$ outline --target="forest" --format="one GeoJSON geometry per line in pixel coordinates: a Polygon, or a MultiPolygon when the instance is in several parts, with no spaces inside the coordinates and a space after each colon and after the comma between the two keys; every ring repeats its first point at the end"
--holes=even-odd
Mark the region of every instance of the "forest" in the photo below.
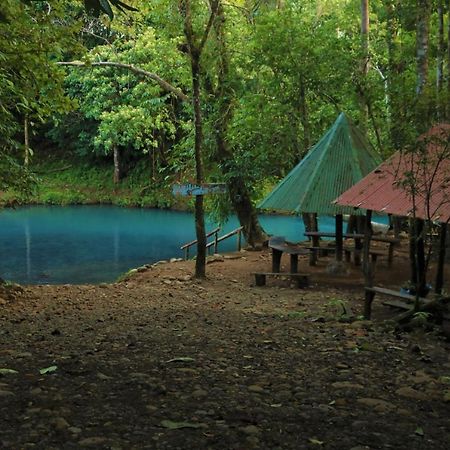
{"type": "Polygon", "coordinates": [[[406,149],[433,124],[445,121],[450,113],[450,9],[448,1],[289,0],[189,1],[162,0],[121,2],[117,0],[53,1],[5,0],[0,8],[0,144],[2,148],[0,183],[2,204],[33,203],[112,203],[135,206],[196,208],[197,236],[202,235],[203,208],[223,220],[232,210],[237,214],[249,243],[260,241],[263,234],[255,214],[255,203],[299,161],[341,112],[348,114],[384,159],[398,149],[406,149]],[[229,196],[198,197],[184,204],[170,194],[174,183],[225,182],[229,196]]]}
{"type": "MultiPolygon", "coordinates": [[[[1,0],[0,5],[0,428],[0,449],[68,449],[361,450],[365,449],[432,450],[448,448],[450,437],[450,336],[448,247],[450,198],[450,0],[1,0]],[[259,206],[299,162],[305,161],[339,116],[369,142],[376,164],[368,169],[373,180],[394,175],[383,168],[393,154],[410,164],[401,178],[389,181],[394,204],[409,218],[384,223],[386,234],[374,235],[370,208],[354,204],[343,194],[333,203],[363,210],[365,217],[356,233],[343,234],[343,212],[329,219],[332,241],[323,234],[296,244],[263,229],[259,206]],[[207,255],[205,217],[221,223],[231,216],[242,228],[247,245],[233,252],[207,255]],[[170,221],[187,230],[195,212],[196,258],[152,258],[157,246],[180,248],[174,233],[164,234],[170,221]],[[173,188],[190,184],[204,188],[218,183],[223,193],[188,197],[173,196],[173,188]],[[126,271],[105,279],[105,268],[119,269],[122,260],[126,271]],[[132,246],[142,249],[142,260],[133,266],[132,246]],[[96,208],[94,219],[72,213],[96,208]],[[108,223],[108,208],[124,215],[108,223]],[[157,230],[147,242],[143,236],[152,225],[157,230]],[[137,217],[156,211],[162,218],[137,217]],[[72,278],[73,272],[98,278],[72,278]],[[429,129],[442,131],[436,141],[429,129]],[[45,221],[35,211],[45,209],[45,221]]],[[[270,219],[293,219],[296,236],[308,230],[299,217],[271,214],[270,219]]]]}

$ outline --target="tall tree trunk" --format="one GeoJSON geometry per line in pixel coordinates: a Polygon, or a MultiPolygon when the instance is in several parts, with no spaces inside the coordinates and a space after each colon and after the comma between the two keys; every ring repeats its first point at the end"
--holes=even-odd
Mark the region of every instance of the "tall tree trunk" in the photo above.
{"type": "MultiPolygon", "coordinates": [[[[447,95],[446,99],[450,100],[450,0],[447,0],[446,4],[447,6],[447,95]]],[[[447,101],[446,104],[445,119],[448,120],[450,119],[450,101],[447,101]]]]}
{"type": "Polygon", "coordinates": [[[29,135],[29,121],[28,116],[26,113],[24,120],[24,164],[27,169],[29,165],[30,154],[29,135]]]}
{"type": "Polygon", "coordinates": [[[420,97],[423,93],[428,80],[428,60],[429,38],[429,31],[430,9],[431,9],[430,0],[417,0],[417,21],[416,44],[417,75],[416,93],[420,97]]]}
{"type": "Polygon", "coordinates": [[[415,287],[418,283],[417,262],[416,254],[417,256],[416,245],[416,233],[415,220],[410,218],[409,223],[409,256],[410,262],[411,278],[411,282],[415,287]]]}
{"type": "Polygon", "coordinates": [[[446,54],[446,47],[444,35],[444,0],[438,0],[438,42],[437,61],[436,86],[438,101],[439,112],[439,116],[442,117],[442,107],[446,106],[440,104],[440,97],[443,89],[444,79],[444,62],[446,54]]]}
{"type": "Polygon", "coordinates": [[[387,78],[388,92],[388,110],[389,130],[390,142],[395,150],[400,150],[404,144],[404,140],[402,136],[403,125],[403,121],[400,109],[401,96],[398,90],[399,83],[398,79],[401,73],[401,68],[397,60],[397,50],[396,41],[398,34],[398,22],[396,10],[396,0],[386,0],[385,4],[387,13],[387,35],[386,35],[388,55],[388,74],[387,78]]]}
{"type": "Polygon", "coordinates": [[[318,230],[318,224],[317,213],[302,213],[302,217],[306,233],[307,232],[317,232],[318,230]]]}
{"type": "Polygon", "coordinates": [[[442,120],[445,119],[447,106],[445,98],[449,98],[444,93],[444,65],[447,49],[445,42],[445,30],[444,25],[445,13],[444,0],[438,0],[438,41],[436,68],[436,86],[437,108],[438,120],[442,120]]]}
{"type": "Polygon", "coordinates": [[[416,294],[419,296],[425,295],[426,291],[426,271],[425,248],[424,238],[425,228],[424,219],[415,218],[410,219],[410,249],[411,275],[411,281],[415,287],[416,294]]]}
{"type": "MultiPolygon", "coordinates": [[[[209,19],[200,41],[197,42],[194,32],[192,22],[191,0],[180,0],[180,8],[184,21],[184,32],[188,46],[191,65],[192,88],[193,90],[192,100],[194,112],[195,144],[194,142],[196,174],[196,182],[199,186],[204,181],[202,154],[203,136],[203,127],[201,110],[200,89],[200,62],[201,56],[217,11],[218,0],[211,1],[211,10],[209,19]]],[[[195,271],[195,277],[200,278],[204,278],[206,274],[206,239],[204,215],[204,203],[203,196],[197,194],[195,202],[195,223],[197,243],[197,253],[195,271]]]]}
{"type": "Polygon", "coordinates": [[[362,59],[361,64],[362,86],[360,90],[360,111],[361,113],[360,128],[364,135],[367,135],[368,119],[368,109],[366,95],[366,87],[365,89],[366,80],[369,68],[369,0],[361,0],[361,47],[362,59]]]}
{"type": "Polygon", "coordinates": [[[113,145],[113,151],[114,169],[113,180],[116,185],[120,182],[121,176],[121,168],[120,151],[117,145],[113,145]]]}
{"type": "Polygon", "coordinates": [[[227,135],[228,127],[233,115],[233,107],[234,93],[230,86],[229,71],[229,55],[224,31],[225,15],[222,3],[220,1],[217,8],[217,16],[213,26],[216,34],[219,57],[218,86],[215,95],[218,105],[218,119],[216,125],[216,139],[217,151],[216,158],[221,164],[222,170],[227,179],[227,184],[232,204],[243,230],[245,238],[248,244],[253,246],[264,241],[267,237],[260,225],[257,214],[244,178],[240,175],[233,162],[233,153],[227,140],[227,135]]]}
{"type": "Polygon", "coordinates": [[[307,98],[305,83],[301,79],[300,84],[299,107],[300,119],[303,129],[303,136],[301,153],[299,156],[299,161],[305,156],[309,149],[311,145],[311,135],[309,118],[309,114],[307,102],[307,98]]]}

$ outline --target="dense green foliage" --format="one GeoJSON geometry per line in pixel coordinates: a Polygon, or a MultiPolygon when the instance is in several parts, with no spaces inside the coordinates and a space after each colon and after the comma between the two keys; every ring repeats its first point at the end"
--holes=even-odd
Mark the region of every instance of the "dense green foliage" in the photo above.
{"type": "MultiPolygon", "coordinates": [[[[438,7],[446,2],[430,2],[426,84],[418,93],[418,39],[417,18],[424,16],[416,1],[379,0],[370,2],[369,69],[366,75],[361,69],[363,57],[360,29],[360,2],[356,0],[300,0],[269,1],[235,0],[223,3],[222,27],[213,26],[201,58],[202,113],[205,124],[203,159],[207,181],[227,181],[238,175],[244,177],[254,199],[299,161],[342,110],[368,131],[368,137],[384,156],[412,141],[428,124],[447,118],[449,93],[448,30],[449,11],[444,8],[440,17],[438,7]],[[217,130],[223,133],[228,153],[224,156],[217,147],[217,130]]],[[[191,103],[153,78],[127,69],[124,64],[156,75],[186,96],[191,97],[190,64],[185,40],[181,2],[169,0],[111,2],[91,0],[83,2],[99,16],[94,19],[82,13],[82,2],[67,0],[54,2],[7,0],[0,7],[0,144],[5,155],[0,164],[0,188],[29,186],[22,168],[24,117],[33,123],[33,145],[36,154],[29,168],[48,173],[53,166],[43,168],[41,159],[54,145],[58,147],[56,167],[70,159],[70,177],[84,179],[81,173],[95,173],[99,186],[73,197],[64,194],[42,197],[43,186],[37,198],[43,201],[110,201],[116,191],[138,185],[131,204],[170,205],[170,184],[195,180],[193,115],[191,103]],[[120,169],[120,187],[112,183],[114,154],[120,169]],[[55,61],[81,60],[80,67],[61,68],[55,61]],[[126,10],[109,19],[116,5],[126,10]],[[117,66],[97,67],[99,62],[114,62],[117,66]],[[93,195],[97,191],[110,193],[104,196],[93,195]]],[[[209,16],[206,2],[192,1],[195,32],[200,36],[209,16]]],[[[64,172],[50,172],[57,178],[63,183],[64,172]]],[[[47,175],[40,174],[44,187],[48,185],[47,175]]],[[[54,192],[63,188],[55,181],[54,192]]],[[[223,210],[230,208],[219,201],[223,210]]]]}
{"type": "Polygon", "coordinates": [[[3,0],[0,6],[0,145],[2,156],[0,164],[0,189],[12,187],[26,192],[30,186],[30,178],[28,172],[17,159],[23,160],[23,135],[21,131],[26,117],[31,125],[48,120],[54,113],[67,111],[71,102],[66,96],[62,85],[64,77],[63,71],[55,66],[54,62],[64,54],[65,49],[71,48],[75,42],[70,38],[77,30],[66,19],[68,15],[65,2],[54,1],[51,6],[46,2],[30,2],[23,3],[16,0],[3,0]]]}

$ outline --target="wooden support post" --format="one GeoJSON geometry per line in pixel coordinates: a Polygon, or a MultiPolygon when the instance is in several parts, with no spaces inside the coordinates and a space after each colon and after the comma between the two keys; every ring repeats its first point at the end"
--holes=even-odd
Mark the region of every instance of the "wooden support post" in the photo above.
{"type": "Polygon", "coordinates": [[[242,230],[239,230],[237,234],[237,250],[240,251],[241,249],[241,243],[242,239],[241,234],[242,234],[242,230]]]}
{"type": "Polygon", "coordinates": [[[393,262],[394,256],[394,251],[395,243],[391,242],[390,244],[389,242],[388,255],[388,267],[391,267],[393,262]]]}
{"type": "Polygon", "coordinates": [[[447,223],[440,223],[439,242],[439,246],[438,261],[436,277],[435,286],[435,294],[441,294],[442,292],[444,277],[444,267],[445,261],[446,249],[447,223]]]}
{"type": "Polygon", "coordinates": [[[311,250],[310,253],[310,258],[309,265],[311,266],[315,266],[317,261],[317,250],[315,250],[316,247],[317,249],[320,245],[320,238],[317,236],[313,236],[312,239],[312,246],[314,247],[314,250],[311,250]]]}
{"type": "Polygon", "coordinates": [[[371,316],[371,307],[375,294],[376,293],[372,292],[366,290],[365,293],[364,315],[364,319],[366,320],[370,320],[371,316]]]}
{"type": "Polygon", "coordinates": [[[297,273],[298,271],[298,254],[291,254],[290,257],[290,261],[291,273],[297,273]]]}
{"type": "Polygon", "coordinates": [[[355,238],[355,245],[354,262],[355,266],[360,266],[361,264],[361,255],[363,247],[363,244],[360,238],[355,238]]]}
{"type": "Polygon", "coordinates": [[[336,260],[340,262],[343,260],[343,215],[341,214],[336,214],[335,220],[336,224],[336,260]]]}
{"type": "MultiPolygon", "coordinates": [[[[373,269],[372,262],[370,259],[370,243],[372,235],[372,229],[371,225],[372,211],[367,209],[366,215],[366,219],[364,235],[363,254],[363,270],[365,281],[365,287],[373,287],[373,269]]],[[[364,316],[366,320],[369,320],[371,315],[371,304],[373,300],[374,294],[371,292],[366,291],[365,296],[364,316]]]]}
{"type": "Polygon", "coordinates": [[[262,273],[255,273],[255,282],[256,286],[264,286],[266,283],[266,274],[262,273]]]}
{"type": "Polygon", "coordinates": [[[272,248],[272,272],[277,273],[281,272],[280,271],[281,263],[282,251],[272,248]]]}
{"type": "Polygon", "coordinates": [[[214,253],[217,254],[218,250],[218,232],[217,230],[214,234],[214,253]]]}

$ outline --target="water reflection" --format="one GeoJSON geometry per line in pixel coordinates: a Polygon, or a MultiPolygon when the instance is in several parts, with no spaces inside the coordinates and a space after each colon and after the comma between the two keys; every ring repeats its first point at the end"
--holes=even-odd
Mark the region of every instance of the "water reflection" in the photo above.
{"type": "MultiPolygon", "coordinates": [[[[131,268],[164,259],[183,256],[180,245],[195,239],[194,217],[191,213],[162,210],[122,208],[111,206],[81,206],[61,207],[36,206],[0,211],[0,277],[25,284],[60,283],[95,283],[113,280],[131,268]]],[[[259,217],[266,232],[283,236],[292,241],[303,240],[304,227],[301,218],[263,215],[259,217]]],[[[236,238],[219,243],[219,252],[231,251],[236,249],[236,238]]],[[[325,231],[334,229],[334,220],[330,218],[320,218],[320,228],[325,231]]],[[[238,221],[233,217],[221,230],[221,236],[238,227],[238,221]]],[[[207,231],[216,227],[212,222],[207,222],[207,231]]]]}

